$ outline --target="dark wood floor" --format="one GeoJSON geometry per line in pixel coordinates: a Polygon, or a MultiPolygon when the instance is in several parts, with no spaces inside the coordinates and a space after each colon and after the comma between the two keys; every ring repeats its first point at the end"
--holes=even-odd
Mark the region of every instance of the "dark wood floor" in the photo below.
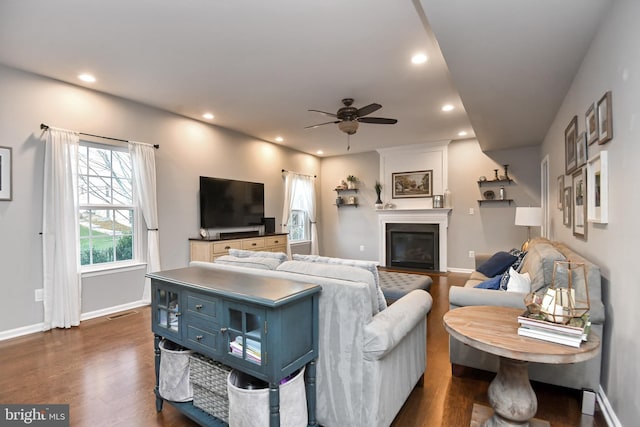
{"type": "MultiPolygon", "coordinates": [[[[156,414],[153,390],[154,383],[153,336],[150,331],[150,308],[142,308],[129,315],[112,319],[100,318],[83,322],[80,327],[69,330],[55,330],[0,342],[0,403],[45,404],[70,404],[71,426],[196,426],[167,404],[162,412],[156,414]]],[[[393,427],[432,426],[469,426],[473,402],[487,404],[486,391],[493,374],[469,369],[460,377],[452,377],[448,356],[448,337],[442,325],[442,317],[448,308],[448,288],[464,282],[466,275],[451,273],[447,275],[433,275],[434,282],[431,291],[435,303],[428,319],[428,364],[424,385],[415,389],[393,423],[393,427]]],[[[533,383],[539,401],[537,417],[548,420],[553,427],[576,426],[605,427],[606,423],[601,413],[597,412],[595,417],[580,416],[580,393],[572,390],[533,383]]]]}

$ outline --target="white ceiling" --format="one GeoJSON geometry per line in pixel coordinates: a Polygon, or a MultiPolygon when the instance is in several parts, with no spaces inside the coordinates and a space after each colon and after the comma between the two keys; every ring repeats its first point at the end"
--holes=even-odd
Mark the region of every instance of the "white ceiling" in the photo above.
{"type": "Polygon", "coordinates": [[[602,17],[612,0],[325,0],[316,2],[293,0],[135,0],[90,1],[86,0],[0,0],[0,63],[119,96],[204,121],[201,115],[208,111],[216,115],[211,123],[274,142],[277,135],[284,137],[282,144],[312,154],[322,149],[325,156],[346,154],[347,136],[333,124],[306,130],[302,128],[331,119],[308,109],[336,112],[342,98],[353,97],[357,108],[377,101],[384,107],[370,116],[399,119],[396,125],[361,124],[357,133],[351,137],[351,152],[362,152],[385,147],[457,139],[460,129],[477,135],[484,150],[540,144],[577,70],[602,17]],[[91,85],[76,80],[80,72],[92,72],[99,80],[91,85]],[[425,52],[430,60],[418,67],[409,60],[417,52],[425,52]],[[448,102],[457,108],[446,114],[439,109],[448,102]]]}

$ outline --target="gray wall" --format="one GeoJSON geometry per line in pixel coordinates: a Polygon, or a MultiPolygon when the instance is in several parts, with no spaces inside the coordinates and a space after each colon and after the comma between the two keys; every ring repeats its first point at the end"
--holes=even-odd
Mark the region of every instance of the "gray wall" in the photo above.
{"type": "Polygon", "coordinates": [[[606,307],[606,321],[604,334],[602,387],[621,424],[627,426],[636,425],[640,417],[640,401],[637,396],[640,379],[640,343],[637,337],[638,305],[640,298],[635,251],[640,238],[638,219],[640,204],[637,188],[640,177],[640,100],[640,52],[638,48],[640,33],[637,18],[640,14],[640,1],[615,1],[608,17],[604,20],[542,145],[542,155],[548,154],[550,159],[551,184],[551,200],[556,198],[555,178],[564,173],[564,130],[573,116],[578,115],[579,131],[584,131],[585,114],[590,104],[597,102],[607,90],[612,90],[614,139],[605,145],[590,145],[588,155],[592,156],[600,150],[607,150],[609,158],[609,224],[588,224],[586,240],[573,237],[571,229],[563,226],[561,211],[551,207],[551,219],[554,238],[562,241],[601,266],[604,279],[604,300],[606,307]]]}
{"type": "MultiPolygon", "coordinates": [[[[198,177],[202,175],[265,182],[266,216],[276,216],[276,225],[281,223],[283,196],[282,169],[319,176],[320,162],[318,158],[227,130],[83,88],[0,66],[0,145],[13,147],[13,201],[0,202],[0,293],[4,298],[4,309],[0,311],[0,333],[36,325],[43,321],[42,302],[34,302],[34,290],[42,287],[42,265],[41,242],[43,167],[45,144],[43,135],[39,128],[40,123],[90,133],[157,144],[161,146],[156,152],[161,264],[164,269],[182,267],[188,263],[188,238],[197,236],[199,227],[198,200],[198,177]]],[[[135,302],[141,298],[144,269],[83,278],[82,313],[94,312],[135,302]]]]}

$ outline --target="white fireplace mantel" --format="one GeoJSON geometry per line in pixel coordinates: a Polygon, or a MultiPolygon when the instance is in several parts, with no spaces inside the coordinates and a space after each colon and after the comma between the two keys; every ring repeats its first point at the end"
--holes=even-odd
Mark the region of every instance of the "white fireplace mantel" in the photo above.
{"type": "Polygon", "coordinates": [[[392,223],[421,224],[439,224],[439,271],[443,272],[447,271],[447,240],[448,219],[451,209],[444,208],[442,209],[386,209],[378,210],[378,226],[380,239],[379,252],[379,261],[381,266],[386,266],[386,223],[392,223]]]}

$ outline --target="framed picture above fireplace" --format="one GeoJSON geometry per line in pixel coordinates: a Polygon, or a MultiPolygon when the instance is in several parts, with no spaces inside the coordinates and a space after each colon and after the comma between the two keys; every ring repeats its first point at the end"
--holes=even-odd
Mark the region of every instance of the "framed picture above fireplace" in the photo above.
{"type": "Polygon", "coordinates": [[[422,171],[416,171],[392,173],[392,198],[396,199],[403,198],[424,198],[433,196],[433,170],[424,170],[422,171]]]}

